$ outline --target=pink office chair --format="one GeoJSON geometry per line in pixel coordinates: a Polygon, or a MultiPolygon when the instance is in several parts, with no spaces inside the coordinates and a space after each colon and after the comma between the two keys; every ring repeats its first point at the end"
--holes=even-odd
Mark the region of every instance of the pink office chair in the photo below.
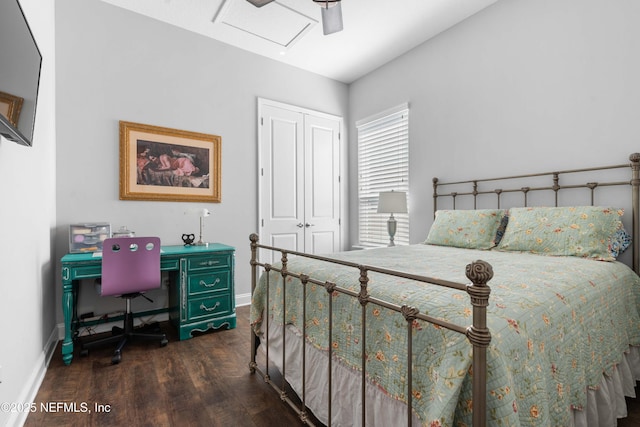
{"type": "Polygon", "coordinates": [[[81,355],[86,356],[91,348],[113,343],[118,343],[112,359],[112,364],[120,363],[122,349],[130,339],[159,340],[161,346],[167,345],[168,341],[165,334],[161,332],[158,323],[134,330],[133,323],[134,316],[131,310],[131,299],[141,296],[151,301],[148,297],[142,295],[144,291],[159,288],[161,284],[160,257],[160,239],[156,237],[120,237],[107,239],[103,242],[101,296],[118,296],[126,300],[126,311],[124,317],[124,328],[112,327],[112,336],[88,342],[82,344],[81,355]],[[152,328],[153,332],[147,330],[152,328]]]}

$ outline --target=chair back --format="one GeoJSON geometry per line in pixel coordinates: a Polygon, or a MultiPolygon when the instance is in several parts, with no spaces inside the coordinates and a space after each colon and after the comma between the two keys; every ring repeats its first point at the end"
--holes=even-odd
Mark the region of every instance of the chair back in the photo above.
{"type": "Polygon", "coordinates": [[[145,291],[161,287],[160,253],[161,247],[159,237],[118,237],[105,239],[103,243],[102,266],[102,278],[101,295],[119,295],[145,291]]]}

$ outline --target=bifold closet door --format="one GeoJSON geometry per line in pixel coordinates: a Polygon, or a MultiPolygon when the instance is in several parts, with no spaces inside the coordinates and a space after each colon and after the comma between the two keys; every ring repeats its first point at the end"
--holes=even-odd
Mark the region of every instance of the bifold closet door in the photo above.
{"type": "Polygon", "coordinates": [[[340,175],[339,135],[340,125],[339,121],[311,115],[305,115],[304,191],[305,235],[305,251],[314,254],[326,254],[340,250],[340,187],[339,183],[340,175]]]}
{"type": "Polygon", "coordinates": [[[340,232],[339,139],[340,121],[270,104],[261,104],[259,121],[260,131],[259,143],[260,147],[259,172],[260,238],[263,243],[278,247],[310,253],[330,253],[340,249],[340,232]]]}

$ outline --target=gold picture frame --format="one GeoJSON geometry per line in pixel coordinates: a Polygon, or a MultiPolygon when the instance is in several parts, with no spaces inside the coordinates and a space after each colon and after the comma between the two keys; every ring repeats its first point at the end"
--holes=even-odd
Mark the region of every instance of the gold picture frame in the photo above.
{"type": "Polygon", "coordinates": [[[5,92],[0,91],[0,112],[14,127],[18,127],[18,122],[22,106],[24,99],[20,97],[15,96],[5,92]]]}
{"type": "Polygon", "coordinates": [[[120,200],[204,202],[221,203],[221,140],[220,136],[123,121],[120,121],[120,200]]]}

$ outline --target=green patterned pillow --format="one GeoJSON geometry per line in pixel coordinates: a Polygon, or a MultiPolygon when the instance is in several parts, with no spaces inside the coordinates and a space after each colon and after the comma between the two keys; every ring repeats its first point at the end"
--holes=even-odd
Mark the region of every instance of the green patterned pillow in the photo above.
{"type": "Polygon", "coordinates": [[[435,245],[475,249],[489,249],[495,246],[496,233],[505,214],[505,210],[499,209],[486,209],[484,210],[442,210],[436,212],[436,216],[425,243],[435,245]]]}
{"type": "Polygon", "coordinates": [[[625,210],[609,207],[580,206],[576,207],[547,207],[513,208],[509,210],[509,221],[504,235],[496,249],[506,251],[522,251],[544,255],[575,256],[607,261],[613,261],[617,252],[615,245],[616,236],[623,228],[621,220],[625,210]]]}

